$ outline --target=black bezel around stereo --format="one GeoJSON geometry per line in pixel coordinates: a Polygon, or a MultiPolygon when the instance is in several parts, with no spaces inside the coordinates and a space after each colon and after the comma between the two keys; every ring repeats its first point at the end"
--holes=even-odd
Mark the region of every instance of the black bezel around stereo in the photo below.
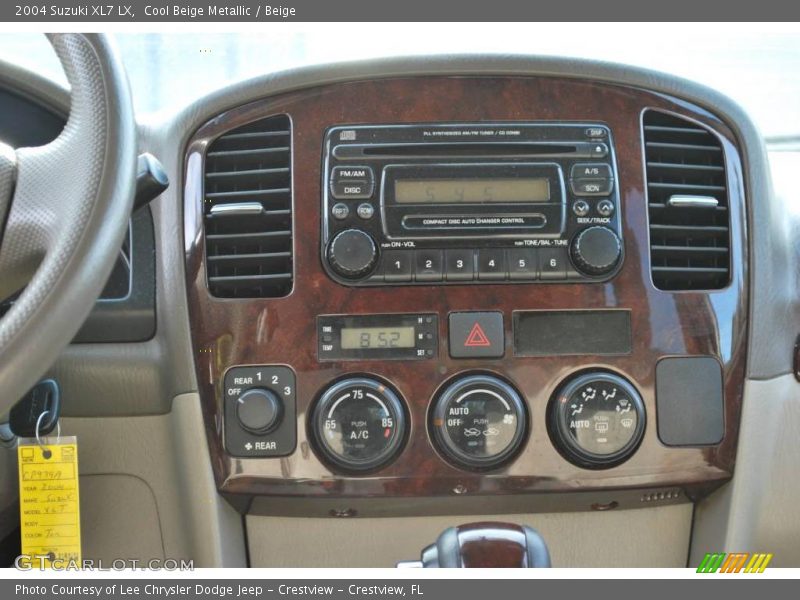
{"type": "Polygon", "coordinates": [[[536,122],[532,123],[492,123],[334,126],[327,130],[324,140],[322,179],[322,261],[327,273],[336,281],[351,286],[442,284],[604,281],[614,276],[623,262],[623,250],[618,181],[612,134],[603,123],[536,122]],[[402,200],[398,201],[397,185],[405,185],[402,200]],[[586,229],[598,229],[581,238],[586,229]]]}

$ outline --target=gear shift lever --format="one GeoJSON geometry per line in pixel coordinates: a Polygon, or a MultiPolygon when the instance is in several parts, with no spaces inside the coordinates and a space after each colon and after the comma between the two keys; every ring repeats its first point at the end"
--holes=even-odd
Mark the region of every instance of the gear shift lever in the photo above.
{"type": "Polygon", "coordinates": [[[403,568],[543,568],[551,567],[548,549],[542,537],[533,528],[507,523],[478,522],[446,529],[438,538],[435,543],[423,549],[420,561],[401,562],[396,566],[403,568]]]}

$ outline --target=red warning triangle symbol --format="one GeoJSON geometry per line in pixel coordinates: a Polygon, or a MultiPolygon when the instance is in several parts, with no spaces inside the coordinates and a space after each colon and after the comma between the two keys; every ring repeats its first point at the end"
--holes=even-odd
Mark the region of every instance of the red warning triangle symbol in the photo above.
{"type": "Polygon", "coordinates": [[[465,347],[491,347],[491,342],[478,322],[476,322],[472,328],[464,344],[465,347]]]}

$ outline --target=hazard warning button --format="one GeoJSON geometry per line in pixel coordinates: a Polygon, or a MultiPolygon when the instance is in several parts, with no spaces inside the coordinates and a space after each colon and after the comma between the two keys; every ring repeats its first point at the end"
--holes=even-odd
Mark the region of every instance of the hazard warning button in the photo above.
{"type": "Polygon", "coordinates": [[[470,358],[503,357],[505,349],[503,315],[499,312],[457,312],[449,314],[449,348],[450,356],[454,358],[470,358]]]}

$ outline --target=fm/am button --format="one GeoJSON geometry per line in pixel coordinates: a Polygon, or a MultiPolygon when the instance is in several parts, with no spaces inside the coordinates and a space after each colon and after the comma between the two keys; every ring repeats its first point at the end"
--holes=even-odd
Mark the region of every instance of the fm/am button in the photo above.
{"type": "Polygon", "coordinates": [[[369,167],[362,167],[338,166],[333,168],[331,175],[331,193],[334,198],[339,199],[366,199],[372,197],[375,185],[373,170],[369,167]]]}

